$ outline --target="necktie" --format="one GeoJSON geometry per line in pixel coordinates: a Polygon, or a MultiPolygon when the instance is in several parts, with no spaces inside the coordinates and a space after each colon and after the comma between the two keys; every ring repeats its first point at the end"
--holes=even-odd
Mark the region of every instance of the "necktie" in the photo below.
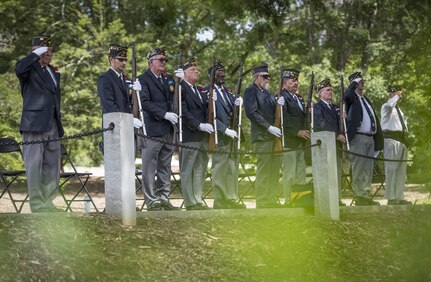
{"type": "Polygon", "coordinates": [[[54,88],[55,90],[56,86],[54,82],[53,79],[50,74],[46,66],[42,66],[43,70],[46,81],[48,81],[50,86],[54,88]]]}
{"type": "Polygon", "coordinates": [[[123,80],[123,75],[121,74],[119,75],[120,83],[120,84],[122,88],[122,90],[126,90],[127,89],[125,83],[124,78],[123,80]]]}
{"type": "Polygon", "coordinates": [[[163,80],[162,76],[159,76],[158,78],[160,82],[162,85],[163,87],[164,83],[163,85],[163,80]]]}
{"type": "Polygon", "coordinates": [[[399,105],[395,106],[396,109],[402,126],[402,130],[404,134],[407,130],[407,126],[406,128],[405,122],[402,115],[400,110],[398,106],[399,105]]]}
{"type": "Polygon", "coordinates": [[[221,92],[226,106],[231,109],[232,109],[232,105],[230,99],[228,97],[226,92],[224,88],[221,88],[221,92]]]}
{"type": "Polygon", "coordinates": [[[359,97],[361,98],[363,107],[365,107],[366,110],[368,115],[369,115],[371,126],[371,132],[374,133],[376,128],[376,122],[373,115],[372,114],[364,98],[365,97],[359,97]]]}
{"type": "Polygon", "coordinates": [[[194,89],[195,94],[199,99],[202,103],[202,98],[199,92],[199,91],[196,86],[193,86],[193,91],[194,89]]]}
{"type": "Polygon", "coordinates": [[[294,99],[297,103],[298,105],[302,112],[303,110],[304,112],[304,110],[301,103],[300,104],[299,100],[296,95],[292,95],[294,99]]]}

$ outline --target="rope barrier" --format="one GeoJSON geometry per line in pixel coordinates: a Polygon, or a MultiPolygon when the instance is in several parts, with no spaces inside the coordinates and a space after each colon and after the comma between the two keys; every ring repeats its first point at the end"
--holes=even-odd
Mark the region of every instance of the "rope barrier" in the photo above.
{"type": "Polygon", "coordinates": [[[382,158],[372,157],[365,155],[357,153],[342,149],[339,150],[341,151],[348,154],[364,158],[371,159],[377,161],[395,162],[413,162],[413,160],[404,160],[390,159],[382,158]]]}
{"type": "MultiPolygon", "coordinates": [[[[115,127],[116,126],[112,123],[106,128],[104,128],[91,131],[83,133],[81,133],[69,136],[65,136],[52,139],[42,140],[36,140],[24,142],[17,142],[19,146],[20,145],[28,145],[46,143],[63,141],[64,140],[78,139],[102,133],[108,131],[112,131],[115,127]]],[[[3,143],[0,142],[0,146],[12,146],[17,144],[15,143],[7,142],[3,143]]]]}
{"type": "Polygon", "coordinates": [[[201,152],[205,152],[211,154],[229,154],[236,155],[234,154],[241,155],[255,155],[276,154],[302,150],[310,148],[317,146],[320,146],[321,142],[319,139],[315,144],[314,144],[293,149],[285,149],[281,151],[256,152],[246,151],[238,151],[235,153],[230,151],[224,150],[207,150],[200,148],[183,144],[177,144],[160,139],[160,138],[148,136],[141,133],[137,133],[137,135],[142,137],[145,139],[150,140],[167,145],[170,145],[174,147],[179,147],[184,149],[195,150],[201,152]]]}

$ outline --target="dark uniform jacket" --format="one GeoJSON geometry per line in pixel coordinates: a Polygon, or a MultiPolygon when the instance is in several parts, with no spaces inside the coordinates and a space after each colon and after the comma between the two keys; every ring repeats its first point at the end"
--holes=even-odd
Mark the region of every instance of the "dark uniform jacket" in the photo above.
{"type": "Polygon", "coordinates": [[[126,83],[123,75],[123,79],[120,79],[116,73],[111,69],[101,75],[98,80],[97,86],[98,94],[101,100],[102,112],[104,115],[105,113],[118,112],[131,113],[131,98],[128,92],[126,83]]]}
{"type": "Polygon", "coordinates": [[[183,118],[182,116],[183,127],[182,125],[183,133],[183,142],[193,142],[208,141],[208,134],[199,130],[198,128],[200,123],[207,123],[207,115],[208,99],[206,93],[201,93],[199,87],[197,87],[199,94],[202,99],[202,102],[199,98],[193,91],[187,82],[183,81],[181,82],[183,99],[182,104],[182,110],[183,118]]]}
{"type": "Polygon", "coordinates": [[[52,82],[48,81],[46,75],[39,62],[39,56],[33,53],[17,62],[15,69],[16,74],[19,79],[21,88],[21,92],[23,99],[23,104],[22,115],[20,125],[20,131],[47,132],[51,130],[55,118],[58,125],[58,131],[60,137],[64,135],[63,127],[61,122],[60,103],[61,99],[60,84],[60,74],[54,71],[52,66],[48,66],[55,75],[57,86],[52,82]]]}
{"type": "Polygon", "coordinates": [[[314,105],[313,114],[314,122],[314,126],[313,130],[316,132],[322,131],[326,131],[335,132],[336,136],[340,134],[339,125],[339,112],[338,108],[334,105],[330,103],[331,109],[329,109],[327,105],[324,101],[320,100],[314,105]]]}
{"type": "Polygon", "coordinates": [[[244,93],[244,107],[246,115],[251,121],[251,134],[252,142],[270,141],[274,141],[275,137],[266,130],[275,123],[275,117],[276,103],[275,96],[268,91],[261,89],[255,84],[247,88],[244,93]]]}
{"type": "MultiPolygon", "coordinates": [[[[362,108],[361,103],[358,96],[355,92],[358,85],[358,82],[352,82],[349,86],[346,92],[345,99],[347,115],[346,121],[347,131],[349,141],[353,140],[358,130],[361,125],[363,117],[362,112],[362,108]]],[[[375,150],[377,151],[383,149],[384,141],[381,127],[380,122],[371,103],[365,95],[364,97],[372,108],[376,121],[377,130],[373,137],[375,144],[375,150]]]]}
{"type": "MultiPolygon", "coordinates": [[[[295,148],[302,147],[306,141],[302,138],[297,136],[298,131],[305,129],[304,125],[306,118],[306,112],[302,111],[297,102],[287,90],[283,88],[282,95],[285,100],[285,104],[283,108],[283,115],[285,146],[287,148],[295,148]]],[[[301,95],[296,95],[302,105],[303,109],[305,109],[305,104],[301,95]]]]}
{"type": "MultiPolygon", "coordinates": [[[[216,123],[218,134],[218,145],[223,146],[227,145],[233,139],[224,134],[226,128],[230,128],[232,122],[233,114],[234,103],[235,99],[233,94],[225,86],[224,89],[226,93],[226,98],[230,100],[230,104],[225,104],[221,97],[222,93],[214,86],[214,93],[217,93],[217,100],[215,101],[216,109],[216,116],[217,118],[216,123]]],[[[209,87],[208,85],[203,93],[209,94],[209,87]]]]}
{"type": "Polygon", "coordinates": [[[144,113],[144,118],[147,135],[157,137],[166,135],[173,131],[173,127],[169,121],[164,119],[166,112],[171,112],[174,92],[174,79],[169,75],[162,75],[163,85],[155,76],[149,68],[147,71],[138,77],[142,87],[142,91],[140,93],[142,106],[144,113]]]}

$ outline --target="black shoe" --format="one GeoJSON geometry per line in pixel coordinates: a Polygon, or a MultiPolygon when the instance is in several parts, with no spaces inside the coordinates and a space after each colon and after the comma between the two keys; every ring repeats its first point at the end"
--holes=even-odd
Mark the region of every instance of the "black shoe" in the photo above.
{"type": "Polygon", "coordinates": [[[396,200],[388,200],[387,203],[387,205],[398,205],[398,201],[396,200]]]}
{"type": "Polygon", "coordinates": [[[199,203],[194,205],[188,206],[186,206],[186,210],[188,211],[193,210],[208,210],[210,209],[201,203],[199,203]]]}
{"type": "Polygon", "coordinates": [[[381,204],[378,202],[374,201],[371,199],[363,197],[358,196],[355,200],[355,206],[378,206],[381,204]]]}
{"type": "Polygon", "coordinates": [[[412,202],[411,201],[403,200],[398,200],[398,205],[412,205],[412,202]]]}
{"type": "Polygon", "coordinates": [[[220,201],[214,201],[213,209],[228,209],[228,207],[224,202],[220,201]]]}
{"type": "Polygon", "coordinates": [[[179,208],[174,206],[168,201],[164,202],[162,202],[162,209],[168,211],[178,211],[181,209],[179,208]]]}
{"type": "Polygon", "coordinates": [[[163,207],[161,203],[157,202],[154,203],[148,206],[147,211],[162,211],[163,209],[163,207]]]}
{"type": "Polygon", "coordinates": [[[228,207],[228,208],[233,209],[246,209],[246,208],[245,204],[244,204],[233,199],[229,200],[227,200],[226,203],[228,207]]]}
{"type": "Polygon", "coordinates": [[[34,213],[43,212],[64,212],[64,210],[56,207],[54,206],[50,207],[42,207],[31,211],[34,213]]]}
{"type": "Polygon", "coordinates": [[[260,209],[263,208],[282,208],[285,206],[283,205],[282,205],[276,202],[276,203],[259,204],[256,205],[256,208],[260,209]]]}
{"type": "Polygon", "coordinates": [[[195,205],[199,206],[200,210],[208,210],[212,209],[202,203],[199,203],[195,205]]]}

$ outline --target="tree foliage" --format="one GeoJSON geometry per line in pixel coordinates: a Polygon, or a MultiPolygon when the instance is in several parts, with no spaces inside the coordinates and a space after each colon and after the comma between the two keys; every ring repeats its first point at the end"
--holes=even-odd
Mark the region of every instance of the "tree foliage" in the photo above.
{"type": "MultiPolygon", "coordinates": [[[[273,75],[272,87],[275,91],[281,66],[298,68],[302,71],[300,91],[305,94],[311,70],[315,72],[317,81],[328,77],[334,80],[334,89],[338,89],[338,80],[340,73],[345,77],[356,69],[363,69],[367,82],[367,95],[371,96],[377,110],[386,98],[385,88],[388,83],[403,84],[405,96],[403,107],[409,119],[410,129],[416,140],[415,146],[411,151],[415,159],[414,168],[416,172],[429,171],[429,162],[423,161],[430,157],[431,151],[430,134],[424,129],[430,127],[431,115],[427,107],[431,101],[429,95],[431,90],[430,79],[430,22],[431,6],[430,1],[388,0],[298,0],[294,1],[270,0],[207,1],[189,0],[151,0],[147,1],[129,0],[42,0],[38,5],[28,0],[5,0],[0,7],[1,22],[0,29],[0,90],[2,102],[0,109],[0,125],[1,135],[19,137],[18,129],[21,103],[18,81],[14,73],[14,66],[17,60],[29,53],[32,35],[40,32],[51,34],[55,45],[54,64],[58,66],[62,74],[62,112],[67,135],[101,127],[101,110],[96,88],[97,77],[108,68],[107,47],[110,42],[125,44],[136,42],[138,58],[138,73],[144,72],[146,68],[145,54],[154,46],[166,46],[169,54],[168,72],[177,66],[176,55],[180,47],[186,56],[196,56],[201,69],[200,84],[208,84],[206,73],[213,55],[223,59],[229,75],[229,86],[235,87],[240,62],[244,63],[246,70],[262,62],[267,62],[273,75]]],[[[102,157],[95,147],[101,136],[69,143],[76,157],[89,163],[98,164],[102,157]]],[[[244,88],[250,81],[250,75],[245,74],[244,88]]]]}

